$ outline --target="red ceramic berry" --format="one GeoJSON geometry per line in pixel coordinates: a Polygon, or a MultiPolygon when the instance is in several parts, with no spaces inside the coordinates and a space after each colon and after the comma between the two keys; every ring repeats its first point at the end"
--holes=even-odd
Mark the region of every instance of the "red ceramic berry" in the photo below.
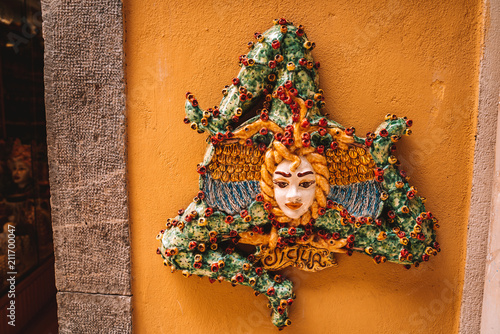
{"type": "Polygon", "coordinates": [[[232,81],[233,85],[235,85],[235,86],[239,84],[240,83],[240,79],[238,78],[233,78],[232,81]]]}
{"type": "Polygon", "coordinates": [[[386,129],[382,129],[379,133],[381,137],[387,137],[388,135],[388,131],[386,129]]]}
{"type": "Polygon", "coordinates": [[[260,276],[261,275],[263,274],[263,268],[261,267],[256,267],[255,270],[256,274],[260,276]]]}
{"type": "Polygon", "coordinates": [[[332,150],[336,150],[338,147],[338,143],[336,141],[332,141],[331,145],[330,143],[330,147],[332,150]]]}
{"type": "Polygon", "coordinates": [[[318,121],[320,122],[318,123],[320,127],[327,127],[328,123],[326,119],[327,118],[322,118],[318,121]]]}
{"type": "Polygon", "coordinates": [[[310,139],[302,139],[302,146],[305,147],[309,147],[310,145],[310,139]]]}
{"type": "Polygon", "coordinates": [[[260,134],[264,136],[268,134],[268,129],[264,127],[260,129],[259,132],[260,134]]]}
{"type": "Polygon", "coordinates": [[[413,121],[409,119],[405,121],[407,122],[406,123],[407,127],[411,127],[413,125],[413,121]]]}
{"type": "Polygon", "coordinates": [[[225,221],[227,224],[231,224],[234,220],[234,217],[230,215],[228,215],[227,217],[226,215],[225,221]]]}
{"type": "Polygon", "coordinates": [[[296,234],[296,228],[294,227],[290,227],[288,230],[288,234],[292,236],[296,234]]]}
{"type": "Polygon", "coordinates": [[[305,104],[308,109],[312,108],[314,104],[313,100],[309,99],[305,101],[305,104]]]}
{"type": "Polygon", "coordinates": [[[191,241],[188,246],[190,250],[192,250],[196,248],[197,246],[197,242],[195,241],[191,241]]]}
{"type": "Polygon", "coordinates": [[[323,145],[319,145],[316,149],[319,154],[323,154],[325,149],[323,145]]]}
{"type": "Polygon", "coordinates": [[[301,123],[301,127],[306,128],[308,128],[310,125],[310,121],[309,123],[308,119],[304,118],[301,123]]]}
{"type": "Polygon", "coordinates": [[[350,127],[350,128],[345,129],[345,133],[349,136],[353,136],[354,132],[355,132],[355,128],[354,127],[350,127]]]}
{"type": "Polygon", "coordinates": [[[262,194],[258,194],[256,197],[256,201],[262,202],[264,199],[263,195],[262,194]]]}
{"type": "Polygon", "coordinates": [[[410,200],[414,199],[416,194],[415,193],[413,190],[411,190],[407,192],[407,198],[410,200]]]}

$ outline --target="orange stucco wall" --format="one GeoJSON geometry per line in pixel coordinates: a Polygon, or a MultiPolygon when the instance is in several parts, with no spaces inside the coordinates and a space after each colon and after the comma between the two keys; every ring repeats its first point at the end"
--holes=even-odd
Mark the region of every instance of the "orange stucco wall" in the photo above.
{"type": "Polygon", "coordinates": [[[477,106],[478,69],[482,26],[480,1],[420,1],[410,4],[405,1],[230,1],[226,0],[178,2],[147,0],[125,0],[130,207],[132,225],[133,323],[135,333],[275,333],[264,296],[254,297],[251,289],[227,284],[210,284],[206,278],[185,278],[179,273],[171,274],[155,251],[158,245],[155,236],[164,226],[165,220],[190,203],[197,191],[198,179],[195,165],[201,161],[206,147],[205,136],[190,130],[182,121],[184,114],[184,93],[189,90],[195,93],[203,109],[220,103],[222,89],[238,72],[237,57],[247,52],[246,45],[256,31],[264,31],[272,25],[272,19],[282,17],[305,26],[309,38],[318,44],[313,53],[315,60],[321,62],[320,85],[325,91],[328,114],[345,126],[354,126],[360,135],[375,129],[388,112],[414,119],[413,134],[398,143],[399,157],[411,177],[411,181],[428,200],[427,206],[440,220],[439,240],[444,251],[424,265],[408,271],[395,264],[376,265],[369,257],[359,254],[337,256],[340,265],[314,274],[289,270],[287,276],[295,282],[297,297],[291,312],[292,326],[284,330],[289,333],[456,333],[458,329],[461,291],[464,273],[465,245],[477,106]]]}

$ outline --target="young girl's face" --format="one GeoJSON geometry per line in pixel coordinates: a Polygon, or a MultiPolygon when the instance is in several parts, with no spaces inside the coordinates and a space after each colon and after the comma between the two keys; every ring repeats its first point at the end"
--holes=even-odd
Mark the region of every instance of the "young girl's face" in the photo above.
{"type": "Polygon", "coordinates": [[[290,169],[291,162],[287,160],[283,160],[277,167],[273,175],[274,191],[275,199],[279,207],[287,217],[294,219],[300,218],[303,214],[307,212],[314,201],[316,188],[316,175],[310,163],[301,155],[301,163],[294,173],[290,169]]]}

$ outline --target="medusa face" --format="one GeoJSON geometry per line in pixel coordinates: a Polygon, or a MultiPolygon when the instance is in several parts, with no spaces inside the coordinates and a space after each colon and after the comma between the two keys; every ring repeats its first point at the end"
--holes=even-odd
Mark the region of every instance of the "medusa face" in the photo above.
{"type": "Polygon", "coordinates": [[[310,163],[302,155],[300,158],[301,162],[298,168],[293,173],[290,169],[292,162],[284,160],[278,165],[273,175],[274,191],[275,198],[279,207],[288,218],[297,219],[309,210],[314,201],[316,188],[316,175],[310,163]]]}

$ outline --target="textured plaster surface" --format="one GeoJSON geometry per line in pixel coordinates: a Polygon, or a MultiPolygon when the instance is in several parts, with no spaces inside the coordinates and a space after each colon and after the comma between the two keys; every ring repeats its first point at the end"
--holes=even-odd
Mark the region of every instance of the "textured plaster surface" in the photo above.
{"type": "Polygon", "coordinates": [[[398,156],[411,177],[411,182],[427,200],[426,207],[440,219],[441,228],[437,235],[444,251],[419,268],[408,271],[395,264],[376,265],[365,255],[338,256],[339,267],[314,273],[289,270],[284,273],[295,282],[297,296],[290,315],[293,322],[286,333],[457,333],[459,328],[466,248],[467,228],[477,115],[482,11],[481,1],[422,1],[410,3],[403,1],[280,1],[270,2],[198,1],[177,3],[153,1],[126,0],[124,4],[126,36],[130,206],[132,235],[134,329],[136,333],[274,333],[264,296],[254,297],[250,289],[226,284],[210,284],[207,279],[185,278],[179,273],[171,274],[155,252],[158,244],[154,237],[165,225],[165,220],[190,203],[197,192],[198,178],[195,165],[202,161],[206,146],[205,137],[192,131],[183,123],[185,91],[194,92],[202,108],[212,107],[220,102],[222,89],[239,72],[237,57],[247,52],[246,43],[253,39],[253,32],[268,30],[274,18],[284,17],[297,24],[303,24],[309,38],[318,45],[313,52],[316,61],[320,61],[320,87],[324,89],[329,117],[346,126],[354,126],[359,135],[374,130],[388,112],[414,119],[413,135],[398,142],[398,156]]]}
{"type": "MultiPolygon", "coordinates": [[[[488,290],[483,303],[483,291],[485,284],[485,264],[488,264],[489,275],[492,275],[491,270],[498,270],[498,264],[490,255],[487,262],[488,246],[488,235],[490,227],[498,217],[491,210],[493,189],[493,197],[497,196],[497,188],[493,187],[495,183],[495,144],[497,127],[499,94],[500,90],[500,48],[499,44],[500,24],[500,3],[496,1],[486,1],[484,5],[484,28],[485,32],[483,46],[483,50],[480,67],[478,112],[471,198],[467,242],[467,256],[466,261],[460,325],[460,333],[479,333],[481,326],[481,315],[483,307],[486,317],[496,316],[496,320],[490,318],[482,325],[485,331],[491,321],[498,321],[499,316],[498,309],[498,286],[496,294],[488,295],[488,293],[496,293],[494,289],[488,290]],[[491,313],[496,307],[497,313],[492,315],[491,313]]],[[[498,247],[496,241],[489,247],[498,247]]],[[[487,286],[494,277],[490,276],[487,286]]],[[[496,334],[500,328],[497,327],[496,334]]]]}
{"type": "Polygon", "coordinates": [[[130,252],[126,179],[124,67],[123,46],[123,19],[121,2],[108,0],[81,1],[64,1],[42,0],[43,29],[45,44],[45,92],[52,216],[54,236],[56,285],[58,290],[59,324],[62,333],[85,333],[106,332],[113,327],[117,328],[108,332],[122,333],[130,330],[130,297],[97,297],[90,294],[130,295],[130,252]],[[119,308],[112,300],[119,300],[119,308]]]}
{"type": "MultiPolygon", "coordinates": [[[[495,160],[492,195],[491,223],[489,229],[489,236],[487,253],[486,258],[486,268],[484,290],[484,294],[482,306],[481,333],[486,334],[495,334],[500,332],[500,130],[497,122],[497,127],[495,160]]],[[[489,13],[490,13],[489,24],[487,27],[485,57],[486,67],[483,71],[491,73],[480,83],[485,85],[492,95],[487,97],[491,100],[485,112],[490,113],[492,118],[496,114],[498,115],[500,87],[500,1],[491,1],[489,13]]],[[[470,328],[464,324],[464,328],[470,329],[471,334],[477,330],[477,323],[474,323],[474,327],[470,328]]],[[[481,316],[478,312],[472,308],[468,312],[472,312],[475,317],[481,316]]],[[[474,287],[477,290],[481,287],[474,287]]],[[[478,303],[475,299],[473,303],[478,303]]],[[[463,313],[465,317],[465,307],[463,313]]]]}
{"type": "Polygon", "coordinates": [[[500,130],[497,126],[497,136],[494,179],[493,184],[492,205],[492,218],[489,233],[488,248],[486,258],[486,269],[484,289],[484,295],[482,305],[481,330],[481,334],[495,334],[500,332],[500,145],[500,130]]]}

